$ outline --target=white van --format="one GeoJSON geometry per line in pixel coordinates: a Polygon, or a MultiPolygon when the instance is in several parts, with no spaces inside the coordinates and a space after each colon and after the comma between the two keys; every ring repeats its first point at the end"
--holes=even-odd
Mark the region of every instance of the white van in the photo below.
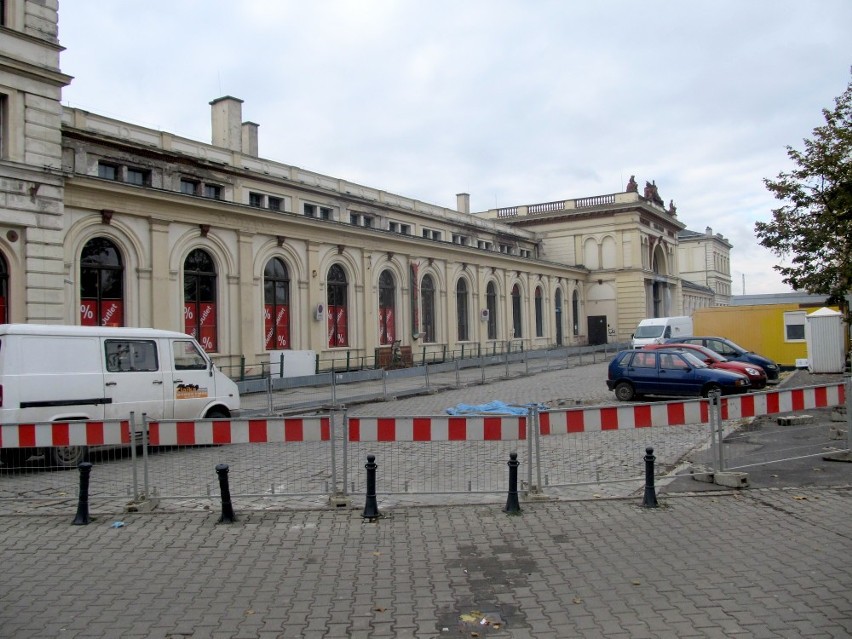
{"type": "MultiPolygon", "coordinates": [[[[134,411],[140,420],[144,412],[151,419],[228,418],[240,410],[240,399],[237,384],[218,370],[200,346],[191,336],[177,332],[153,329],[21,324],[0,324],[0,424],[83,420],[127,420],[134,411]]],[[[51,449],[52,460],[63,465],[75,465],[83,455],[83,450],[51,449]]]]}
{"type": "Polygon", "coordinates": [[[673,317],[649,318],[641,321],[632,337],[632,348],[639,348],[648,344],[658,344],[663,343],[670,338],[687,337],[693,335],[693,322],[690,316],[675,316],[673,317]]]}

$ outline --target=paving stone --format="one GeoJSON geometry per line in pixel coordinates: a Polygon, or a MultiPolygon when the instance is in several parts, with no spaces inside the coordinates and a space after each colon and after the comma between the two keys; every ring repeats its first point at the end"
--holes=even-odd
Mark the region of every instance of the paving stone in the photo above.
{"type": "Polygon", "coordinates": [[[0,563],[5,571],[0,587],[0,635],[14,637],[177,637],[208,638],[327,637],[383,637],[427,639],[457,636],[461,615],[498,609],[504,621],[499,632],[482,632],[482,638],[645,637],[848,637],[852,632],[852,572],[849,568],[849,531],[852,496],[852,477],[846,486],[814,486],[666,496],[660,509],[641,509],[635,497],[577,501],[551,500],[525,503],[523,516],[508,517],[500,504],[456,505],[451,502],[396,508],[386,518],[366,525],[357,509],[252,511],[232,526],[217,525],[215,511],[189,510],[121,515],[126,527],[111,530],[111,517],[86,526],[71,526],[68,515],[33,514],[0,516],[0,563]]]}

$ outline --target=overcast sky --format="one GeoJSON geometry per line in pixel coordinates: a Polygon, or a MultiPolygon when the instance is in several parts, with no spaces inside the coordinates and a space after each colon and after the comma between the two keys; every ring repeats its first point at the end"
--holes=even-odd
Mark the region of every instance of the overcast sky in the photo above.
{"type": "Polygon", "coordinates": [[[785,146],[800,148],[849,83],[852,60],[852,3],[848,0],[646,0],[642,2],[545,0],[150,0],[144,1],[60,0],[61,69],[75,78],[63,94],[63,104],[210,143],[210,101],[227,94],[244,100],[243,119],[259,123],[260,156],[454,209],[458,192],[470,192],[472,211],[621,192],[632,173],[641,187],[653,179],[663,200],[676,202],[678,218],[692,230],[721,232],[732,244],[733,294],[789,291],[771,267],[779,260],[755,241],[754,221],[768,219],[776,202],[761,181],[790,168],[785,146]]]}

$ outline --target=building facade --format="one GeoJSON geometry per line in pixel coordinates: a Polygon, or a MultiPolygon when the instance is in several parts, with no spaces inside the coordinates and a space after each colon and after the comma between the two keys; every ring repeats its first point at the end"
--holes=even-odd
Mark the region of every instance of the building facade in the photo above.
{"type": "Polygon", "coordinates": [[[625,340],[643,317],[681,314],[683,308],[677,234],[683,229],[672,204],[665,208],[653,184],[640,196],[633,180],[624,193],[471,214],[469,194],[458,194],[453,210],[258,157],[258,125],[242,119],[242,101],[228,95],[210,102],[211,143],[203,143],[61,105],[61,91],[72,79],[60,72],[57,1],[5,0],[0,49],[1,160],[0,164],[0,259],[3,321],[142,326],[180,330],[193,334],[221,365],[269,361],[270,353],[288,349],[316,351],[323,361],[371,362],[376,350],[397,343],[423,354],[487,352],[508,346],[524,349],[625,340]]]}
{"type": "Polygon", "coordinates": [[[681,270],[681,277],[697,285],[709,288],[713,296],[704,299],[696,298],[692,310],[699,308],[702,301],[706,302],[705,306],[730,306],[732,295],[732,281],[730,267],[730,252],[733,245],[720,233],[714,234],[711,227],[707,227],[704,233],[683,229],[678,233],[678,258],[681,270]]]}
{"type": "Polygon", "coordinates": [[[627,341],[641,319],[683,314],[682,289],[678,260],[678,234],[685,226],[678,220],[674,203],[665,206],[654,183],[647,183],[642,195],[632,175],[625,192],[575,199],[494,209],[481,213],[483,217],[499,220],[513,228],[535,231],[540,242],[540,257],[567,264],[580,264],[589,270],[585,288],[586,324],[583,328],[592,343],[600,343],[602,333],[618,341],[627,341]]]}
{"type": "Polygon", "coordinates": [[[58,68],[61,49],[58,39],[56,2],[5,1],[0,6],[0,152],[0,311],[3,321],[57,322],[62,320],[65,307],[63,291],[64,200],[65,177],[62,171],[61,90],[72,80],[58,68]]]}

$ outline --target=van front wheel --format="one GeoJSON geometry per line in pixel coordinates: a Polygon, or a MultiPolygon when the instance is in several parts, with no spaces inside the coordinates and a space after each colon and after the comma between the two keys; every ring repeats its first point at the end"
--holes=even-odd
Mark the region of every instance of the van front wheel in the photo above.
{"type": "Polygon", "coordinates": [[[65,469],[76,467],[80,463],[86,460],[87,456],[87,447],[81,446],[71,446],[67,447],[54,447],[45,449],[45,461],[46,465],[65,469]]]}

